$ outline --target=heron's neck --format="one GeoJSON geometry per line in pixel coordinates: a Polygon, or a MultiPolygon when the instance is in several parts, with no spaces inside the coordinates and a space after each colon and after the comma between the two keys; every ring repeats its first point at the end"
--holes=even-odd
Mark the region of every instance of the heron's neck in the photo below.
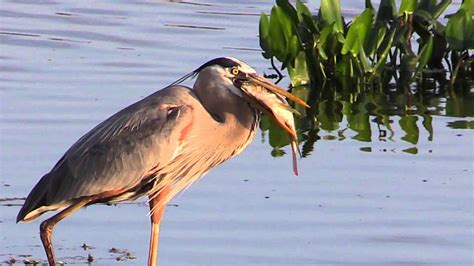
{"type": "Polygon", "coordinates": [[[243,138],[243,135],[248,135],[254,128],[257,118],[256,113],[258,112],[248,104],[248,102],[241,97],[236,95],[226,88],[220,87],[217,86],[218,82],[214,82],[207,80],[203,80],[198,78],[194,86],[194,90],[199,99],[204,107],[213,118],[220,124],[219,133],[231,138],[243,138]]]}

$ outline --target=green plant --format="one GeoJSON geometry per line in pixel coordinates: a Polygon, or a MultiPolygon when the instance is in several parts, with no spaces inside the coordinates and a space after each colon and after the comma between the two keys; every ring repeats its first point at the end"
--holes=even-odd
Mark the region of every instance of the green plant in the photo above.
{"type": "Polygon", "coordinates": [[[458,11],[450,17],[446,26],[437,20],[452,1],[450,0],[403,0],[398,10],[394,0],[381,0],[378,10],[374,9],[370,0],[366,0],[366,9],[350,22],[345,23],[338,0],[322,0],[318,14],[314,16],[301,1],[297,0],[294,6],[286,0],[277,0],[269,15],[262,14],[260,21],[260,45],[263,50],[263,56],[269,60],[275,58],[282,63],[282,69],[286,69],[294,87],[307,84],[320,84],[327,80],[336,80],[341,87],[361,89],[386,84],[394,79],[402,85],[410,84],[414,78],[423,78],[444,74],[447,68],[451,75],[451,82],[454,82],[459,73],[473,74],[473,59],[469,52],[474,46],[474,25],[472,21],[474,0],[465,0],[458,11]],[[416,39],[418,50],[414,51],[412,39],[416,39]]]}
{"type": "MultiPolygon", "coordinates": [[[[471,89],[458,85],[454,91],[448,86],[456,81],[466,82],[472,89],[474,33],[472,20],[474,0],[465,0],[457,12],[447,17],[447,24],[440,18],[452,0],[402,0],[398,8],[393,0],[381,0],[377,11],[369,0],[365,0],[365,9],[348,23],[342,15],[339,0],[321,0],[320,10],[315,15],[299,0],[293,5],[286,0],[277,0],[269,15],[262,14],[260,21],[260,44],[265,58],[281,62],[281,70],[286,69],[291,82],[292,93],[307,101],[313,108],[305,110],[299,106],[294,107],[304,116],[296,121],[303,147],[303,155],[309,154],[319,138],[343,140],[348,134],[354,139],[365,142],[373,141],[375,135],[380,139],[391,140],[399,135],[395,128],[399,127],[403,135],[400,139],[415,146],[404,151],[408,153],[416,153],[420,132],[427,131],[429,140],[433,140],[433,128],[431,124],[433,110],[445,108],[440,114],[455,116],[473,116],[471,89]],[[321,137],[321,130],[330,132],[321,137]],[[379,134],[372,129],[375,123],[379,134]],[[448,71],[451,81],[446,79],[448,71]]],[[[263,132],[267,132],[274,157],[285,154],[280,148],[288,144],[288,137],[267,119],[263,119],[260,125],[263,132]]]]}

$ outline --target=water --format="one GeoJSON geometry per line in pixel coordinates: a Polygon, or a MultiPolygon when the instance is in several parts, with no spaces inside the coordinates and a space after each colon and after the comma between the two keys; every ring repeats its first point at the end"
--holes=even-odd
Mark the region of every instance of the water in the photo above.
{"type": "MultiPolygon", "coordinates": [[[[389,129],[370,111],[364,111],[368,105],[341,97],[320,106],[334,111],[321,116],[319,129],[309,134],[308,156],[300,161],[300,177],[292,177],[290,156],[270,157],[273,148],[268,143],[268,133],[257,137],[242,155],[218,167],[174,200],[167,209],[162,226],[159,257],[161,265],[251,265],[380,264],[419,264],[424,263],[460,265],[473,263],[473,157],[474,143],[472,90],[454,95],[445,93],[413,105],[428,107],[431,113],[422,112],[387,114],[389,129]],[[336,107],[348,102],[351,112],[336,107]],[[380,139],[379,126],[389,134],[380,139]]],[[[71,144],[100,121],[129,104],[165,86],[209,59],[225,55],[240,58],[262,72],[271,73],[268,62],[260,57],[258,42],[258,14],[270,11],[272,2],[191,1],[173,2],[139,1],[76,2],[48,1],[3,1],[0,7],[1,130],[0,177],[0,261],[34,259],[44,262],[45,257],[38,235],[39,220],[29,224],[15,224],[15,217],[26,195],[41,176],[50,169],[71,144]]],[[[98,205],[81,210],[56,226],[54,241],[58,259],[70,263],[86,264],[89,253],[98,265],[108,265],[121,258],[128,265],[145,265],[147,260],[149,227],[148,208],[143,199],[137,202],[112,206],[98,205]]],[[[358,13],[364,4],[353,4],[346,13],[358,13]]]]}

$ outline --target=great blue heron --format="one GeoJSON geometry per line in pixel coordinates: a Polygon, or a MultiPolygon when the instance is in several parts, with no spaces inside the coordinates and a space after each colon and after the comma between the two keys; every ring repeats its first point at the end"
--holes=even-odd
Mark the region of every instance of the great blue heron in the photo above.
{"type": "MultiPolygon", "coordinates": [[[[253,139],[262,111],[268,113],[292,138],[293,148],[297,147],[293,116],[289,117],[288,103],[280,96],[284,96],[300,104],[307,106],[303,101],[280,88],[256,73],[250,66],[234,58],[225,57],[212,60],[165,88],[121,110],[98,125],[82,137],[70,147],[49,173],[45,174],[31,191],[17,217],[17,222],[30,222],[46,211],[61,210],[56,214],[40,224],[40,236],[50,265],[55,265],[55,258],[51,238],[53,227],[57,223],[82,207],[96,203],[106,203],[132,200],[144,195],[149,197],[151,224],[148,265],[156,265],[158,248],[159,227],[165,204],[180,191],[191,184],[215,166],[240,153],[253,139]],[[177,84],[193,76],[197,76],[193,90],[177,84]]],[[[296,175],[296,166],[294,160],[294,169],[296,175]]]]}

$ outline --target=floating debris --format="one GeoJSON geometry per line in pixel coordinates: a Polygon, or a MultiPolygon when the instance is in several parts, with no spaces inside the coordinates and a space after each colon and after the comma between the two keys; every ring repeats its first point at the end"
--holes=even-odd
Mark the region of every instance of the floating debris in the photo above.
{"type": "Polygon", "coordinates": [[[110,253],[121,254],[115,258],[117,262],[118,261],[123,261],[136,259],[136,256],[132,253],[129,251],[125,249],[119,249],[112,247],[114,248],[109,249],[109,251],[110,253]]]}
{"type": "Polygon", "coordinates": [[[81,246],[82,249],[85,250],[94,249],[94,247],[89,245],[85,243],[84,242],[81,246]]]}
{"type": "Polygon", "coordinates": [[[35,259],[25,258],[23,261],[24,264],[27,265],[36,265],[40,264],[40,260],[35,259]]]}
{"type": "Polygon", "coordinates": [[[16,263],[17,262],[16,258],[12,257],[11,257],[6,261],[4,262],[11,265],[16,263]]]}

